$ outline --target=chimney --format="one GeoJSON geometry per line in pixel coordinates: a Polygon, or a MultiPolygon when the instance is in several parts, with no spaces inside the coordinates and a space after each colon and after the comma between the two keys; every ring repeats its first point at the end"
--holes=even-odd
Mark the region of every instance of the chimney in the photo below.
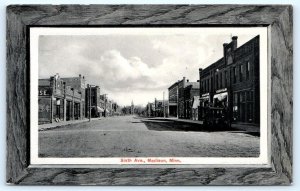
{"type": "Polygon", "coordinates": [[[186,78],[184,76],[183,79],[183,87],[185,87],[186,78]]]}
{"type": "Polygon", "coordinates": [[[236,50],[237,48],[237,39],[238,37],[237,36],[233,36],[232,39],[232,46],[233,50],[236,50]]]}

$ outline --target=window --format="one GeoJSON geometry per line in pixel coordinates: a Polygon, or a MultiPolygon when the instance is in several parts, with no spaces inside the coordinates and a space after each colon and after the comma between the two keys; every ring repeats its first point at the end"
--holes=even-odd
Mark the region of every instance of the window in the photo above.
{"type": "Polygon", "coordinates": [[[224,72],[225,77],[223,78],[225,78],[224,82],[225,84],[225,88],[227,85],[227,71],[224,72]]]}
{"type": "Polygon", "coordinates": [[[233,96],[233,106],[232,110],[233,108],[232,112],[233,110],[233,114],[232,118],[233,116],[233,121],[237,121],[239,117],[239,116],[238,112],[239,113],[238,98],[238,93],[234,93],[233,96]]]}
{"type": "Polygon", "coordinates": [[[244,81],[243,80],[243,72],[244,68],[243,70],[243,65],[240,65],[240,77],[239,75],[240,79],[240,82],[244,81]]]}
{"type": "Polygon", "coordinates": [[[207,83],[207,92],[209,92],[209,84],[210,80],[208,78],[207,83]]]}
{"type": "Polygon", "coordinates": [[[236,83],[237,71],[236,67],[233,67],[233,82],[236,83]]]}
{"type": "Polygon", "coordinates": [[[248,61],[246,65],[246,78],[248,81],[250,74],[250,62],[248,61]]]}
{"type": "Polygon", "coordinates": [[[223,86],[223,80],[222,71],[220,74],[220,88],[224,87],[223,86]]]}

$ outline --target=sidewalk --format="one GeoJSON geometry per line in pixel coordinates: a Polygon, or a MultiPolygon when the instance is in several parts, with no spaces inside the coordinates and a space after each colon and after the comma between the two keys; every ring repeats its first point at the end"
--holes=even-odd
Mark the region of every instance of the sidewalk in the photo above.
{"type": "Polygon", "coordinates": [[[256,125],[244,123],[232,123],[231,126],[232,128],[245,131],[253,133],[259,133],[260,131],[260,127],[256,125]]]}
{"type": "MultiPolygon", "coordinates": [[[[86,118],[82,120],[63,121],[57,122],[56,122],[44,124],[38,125],[38,131],[42,131],[50,129],[54,129],[65,125],[73,124],[77,124],[87,122],[90,120],[86,118]]],[[[95,120],[99,120],[102,118],[91,118],[91,121],[95,120]]]]}
{"type": "Polygon", "coordinates": [[[154,118],[149,118],[150,121],[152,119],[157,120],[162,120],[175,121],[182,122],[191,123],[203,125],[203,121],[194,120],[186,119],[170,118],[172,117],[166,118],[160,117],[156,117],[154,118]]]}
{"type": "MultiPolygon", "coordinates": [[[[256,125],[245,123],[232,123],[231,126],[231,128],[238,130],[245,131],[251,133],[259,133],[260,131],[260,127],[256,125]]],[[[158,117],[154,117],[156,118],[149,118],[146,120],[157,120],[174,121],[183,122],[197,124],[203,125],[203,121],[192,120],[188,119],[168,118],[158,117]]]]}

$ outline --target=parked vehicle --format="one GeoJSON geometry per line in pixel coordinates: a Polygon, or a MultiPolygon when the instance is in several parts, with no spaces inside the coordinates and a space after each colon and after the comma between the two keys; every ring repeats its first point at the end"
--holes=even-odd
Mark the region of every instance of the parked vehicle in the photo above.
{"type": "Polygon", "coordinates": [[[230,128],[231,125],[230,120],[228,116],[228,112],[227,108],[215,107],[207,107],[204,112],[205,112],[203,123],[203,125],[209,129],[210,130],[220,130],[230,128]]]}

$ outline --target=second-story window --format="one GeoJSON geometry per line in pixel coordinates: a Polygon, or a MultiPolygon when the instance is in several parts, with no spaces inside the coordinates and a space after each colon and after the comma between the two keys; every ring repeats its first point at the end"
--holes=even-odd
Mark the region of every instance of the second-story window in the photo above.
{"type": "Polygon", "coordinates": [[[246,78],[248,81],[250,74],[250,63],[251,62],[247,61],[246,66],[246,78]]]}
{"type": "Polygon", "coordinates": [[[243,70],[243,64],[241,64],[240,67],[240,76],[239,74],[240,82],[244,81],[243,80],[243,72],[244,68],[243,70]]]}
{"type": "Polygon", "coordinates": [[[211,91],[209,89],[209,87],[210,79],[208,79],[207,82],[207,92],[211,91]]]}
{"type": "Polygon", "coordinates": [[[236,83],[237,71],[236,67],[233,67],[233,82],[236,83]]]}

